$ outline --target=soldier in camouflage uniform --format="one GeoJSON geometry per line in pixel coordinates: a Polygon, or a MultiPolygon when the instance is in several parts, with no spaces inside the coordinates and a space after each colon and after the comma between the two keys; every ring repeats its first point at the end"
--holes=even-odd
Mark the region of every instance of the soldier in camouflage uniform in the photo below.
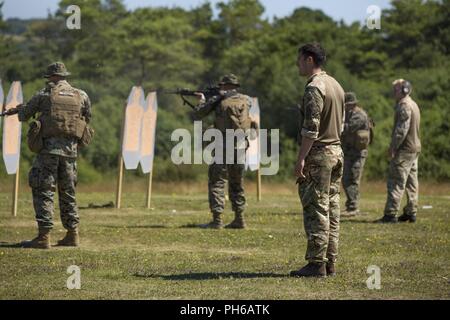
{"type": "Polygon", "coordinates": [[[244,191],[243,180],[245,165],[245,159],[238,160],[238,156],[244,154],[247,147],[247,143],[241,146],[235,144],[234,156],[234,160],[232,164],[226,164],[226,149],[225,134],[227,129],[241,129],[245,131],[250,129],[251,123],[249,112],[251,104],[251,98],[237,91],[240,86],[238,79],[234,74],[223,76],[219,84],[221,94],[213,97],[206,101],[204,96],[200,93],[198,95],[200,103],[196,108],[196,116],[201,119],[214,112],[215,116],[214,127],[222,132],[224,138],[223,151],[223,159],[222,163],[213,163],[209,166],[208,175],[209,204],[213,219],[210,223],[202,225],[200,227],[218,229],[223,228],[223,221],[222,216],[225,204],[225,184],[228,179],[228,190],[230,199],[235,216],[234,220],[224,227],[235,229],[242,229],[246,227],[243,214],[245,208],[246,202],[244,191]]]}
{"type": "Polygon", "coordinates": [[[53,227],[54,197],[55,191],[58,190],[61,221],[67,232],[66,236],[57,243],[62,246],[79,246],[79,236],[78,232],[79,218],[76,200],[75,190],[77,182],[77,165],[76,161],[79,141],[82,137],[86,126],[91,118],[91,105],[88,95],[83,91],[72,87],[65,79],[70,74],[63,63],[57,62],[48,66],[47,71],[44,77],[48,79],[46,87],[34,95],[27,104],[18,107],[19,121],[25,121],[37,115],[41,126],[42,147],[34,161],[29,174],[29,184],[32,190],[33,201],[39,233],[35,239],[23,242],[22,247],[50,249],[50,231],[53,227]]]}
{"type": "Polygon", "coordinates": [[[295,169],[298,185],[298,191],[303,208],[304,224],[307,240],[306,259],[309,263],[299,270],[293,271],[289,275],[297,277],[322,277],[335,275],[335,264],[338,253],[340,206],[340,186],[343,169],[343,154],[340,143],[340,137],[342,132],[345,109],[344,104],[344,91],[338,82],[320,69],[326,59],[325,52],[319,44],[306,44],[299,49],[297,63],[300,75],[308,77],[299,115],[299,140],[300,148],[295,169]]]}
{"type": "Polygon", "coordinates": [[[393,82],[394,95],[396,100],[394,124],[389,152],[390,159],[391,157],[387,187],[387,199],[384,211],[384,217],[376,221],[380,223],[415,222],[418,206],[418,158],[421,151],[420,130],[420,109],[410,96],[412,89],[411,84],[407,81],[403,79],[398,79],[393,82]],[[406,189],[407,203],[401,216],[397,218],[397,214],[399,210],[403,194],[406,189]]]}
{"type": "Polygon", "coordinates": [[[342,182],[347,199],[346,204],[346,211],[341,213],[341,217],[352,216],[359,214],[360,182],[364,167],[365,162],[368,155],[368,145],[370,141],[370,120],[365,111],[357,105],[356,95],[352,92],[345,93],[345,104],[346,110],[345,117],[344,130],[341,139],[344,155],[344,165],[343,178],[342,182]]]}

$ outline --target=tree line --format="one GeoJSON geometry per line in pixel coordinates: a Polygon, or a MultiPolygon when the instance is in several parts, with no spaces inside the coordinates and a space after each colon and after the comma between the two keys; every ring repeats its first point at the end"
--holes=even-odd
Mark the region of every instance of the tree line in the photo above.
{"type": "MultiPolygon", "coordinates": [[[[28,20],[0,18],[0,75],[6,95],[10,81],[22,80],[26,100],[44,84],[42,75],[49,62],[62,60],[73,74],[69,82],[89,93],[93,106],[93,125],[96,130],[96,138],[90,147],[82,151],[80,174],[85,181],[96,180],[116,169],[124,104],[132,85],[142,85],[146,91],[177,87],[200,88],[217,81],[220,75],[232,72],[239,76],[245,93],[259,98],[263,128],[280,128],[280,172],[274,179],[291,179],[297,151],[297,105],[301,100],[305,80],[300,78],[295,64],[299,45],[314,41],[320,42],[327,52],[328,61],[325,69],[341,83],[346,91],[356,92],[361,105],[375,121],[375,139],[370,149],[365,172],[365,178],[378,179],[385,176],[388,164],[386,153],[393,124],[393,105],[391,82],[398,77],[408,79],[413,85],[413,97],[421,107],[423,148],[419,170],[421,177],[441,181],[450,179],[449,113],[450,87],[449,81],[450,1],[394,0],[389,9],[382,11],[381,29],[370,30],[359,22],[349,24],[334,20],[321,11],[301,7],[287,17],[270,19],[264,18],[264,6],[257,0],[233,0],[218,3],[215,14],[212,5],[207,2],[189,10],[180,8],[146,7],[129,11],[121,0],[61,0],[57,11],[49,13],[47,18],[28,20]],[[67,30],[65,8],[73,3],[81,8],[81,30],[67,30]]],[[[198,166],[174,166],[169,157],[174,143],[170,141],[170,133],[177,128],[192,128],[192,114],[177,96],[159,94],[158,99],[159,109],[156,147],[155,180],[204,179],[206,170],[198,166]]],[[[23,142],[21,167],[29,167],[33,157],[23,142]]],[[[4,165],[0,163],[0,175],[5,176],[4,165]]]]}

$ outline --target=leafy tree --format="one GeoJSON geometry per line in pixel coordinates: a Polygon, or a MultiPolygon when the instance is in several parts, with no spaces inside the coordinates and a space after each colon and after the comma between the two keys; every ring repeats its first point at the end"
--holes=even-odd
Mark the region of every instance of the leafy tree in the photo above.
{"type": "MultiPolygon", "coordinates": [[[[300,78],[295,64],[299,45],[314,41],[320,42],[326,50],[328,59],[325,70],[339,81],[346,91],[355,91],[362,105],[376,122],[374,143],[370,149],[365,173],[367,178],[378,179],[385,175],[388,163],[386,155],[393,123],[393,102],[391,84],[395,78],[406,78],[413,83],[413,97],[422,109],[422,134],[423,150],[420,160],[422,177],[450,181],[449,109],[450,89],[448,49],[450,40],[450,0],[393,0],[391,8],[382,12],[382,30],[370,30],[356,22],[348,25],[341,21],[335,21],[321,11],[302,7],[296,9],[291,15],[269,21],[263,18],[264,8],[258,0],[236,0],[224,1],[217,4],[218,15],[214,16],[211,4],[207,2],[189,10],[173,7],[126,9],[122,0],[61,0],[57,11],[42,19],[4,21],[0,11],[0,74],[6,93],[10,81],[22,80],[26,100],[43,85],[42,73],[51,61],[62,59],[73,74],[69,81],[89,94],[93,105],[93,125],[96,130],[96,137],[92,145],[82,151],[82,180],[89,181],[99,178],[98,172],[108,176],[116,167],[124,105],[132,85],[142,85],[146,92],[163,88],[189,87],[196,88],[217,80],[221,74],[233,72],[241,78],[243,92],[259,98],[262,115],[262,128],[280,128],[280,174],[273,179],[292,179],[292,172],[297,150],[296,141],[298,129],[297,119],[298,105],[302,100],[305,78],[300,78]],[[81,30],[66,29],[66,8],[73,3],[81,8],[81,30]]],[[[170,160],[172,130],[182,127],[193,129],[189,109],[182,105],[178,97],[163,94],[158,91],[159,110],[156,145],[156,179],[205,179],[205,168],[200,166],[174,166],[170,160]]],[[[28,167],[33,156],[23,143],[23,170],[28,167]]],[[[4,176],[4,170],[0,169],[0,176],[4,176]]]]}

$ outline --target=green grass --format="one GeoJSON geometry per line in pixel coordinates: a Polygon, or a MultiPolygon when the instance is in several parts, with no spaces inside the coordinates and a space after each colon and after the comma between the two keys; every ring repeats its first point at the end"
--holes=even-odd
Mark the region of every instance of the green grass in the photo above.
{"type": "MultiPolygon", "coordinates": [[[[202,230],[188,225],[207,222],[209,218],[206,195],[195,190],[185,194],[163,193],[153,195],[152,210],[142,209],[144,193],[125,193],[123,200],[124,210],[98,209],[81,210],[81,248],[54,248],[47,250],[8,248],[9,244],[34,237],[36,230],[30,194],[21,194],[18,218],[10,217],[10,193],[0,193],[0,299],[288,299],[450,299],[450,218],[449,213],[450,197],[438,193],[421,196],[421,205],[432,205],[434,209],[420,210],[417,224],[379,225],[369,223],[380,216],[384,205],[385,195],[380,191],[365,192],[361,207],[368,215],[343,220],[341,224],[340,256],[337,277],[324,279],[295,279],[287,277],[288,272],[303,265],[306,242],[299,201],[293,188],[291,192],[272,190],[266,185],[266,195],[261,203],[256,202],[253,192],[248,193],[247,230],[202,230]],[[81,290],[68,290],[65,285],[69,275],[65,272],[70,265],[78,265],[81,269],[81,290]],[[381,290],[369,290],[365,282],[370,275],[365,272],[370,264],[381,267],[381,290]]],[[[79,193],[79,206],[85,206],[92,202],[102,204],[114,199],[113,193],[79,193]]],[[[65,234],[57,216],[51,238],[53,243],[65,234]]],[[[227,202],[226,223],[233,219],[227,202]]]]}

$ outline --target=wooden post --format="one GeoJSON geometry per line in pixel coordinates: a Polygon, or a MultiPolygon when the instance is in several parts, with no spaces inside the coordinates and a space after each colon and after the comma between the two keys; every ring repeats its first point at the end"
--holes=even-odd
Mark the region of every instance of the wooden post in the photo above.
{"type": "Polygon", "coordinates": [[[115,209],[120,209],[121,207],[122,189],[123,181],[124,168],[123,151],[122,149],[123,145],[124,130],[125,124],[125,120],[127,103],[125,103],[125,106],[123,112],[122,126],[121,129],[120,149],[118,164],[118,176],[117,180],[116,197],[115,209]]]}
{"type": "Polygon", "coordinates": [[[153,167],[152,169],[149,173],[148,181],[147,192],[146,204],[146,208],[149,209],[151,208],[151,203],[152,185],[152,181],[153,167]]]}
{"type": "Polygon", "coordinates": [[[15,174],[14,180],[13,199],[12,210],[12,214],[15,218],[17,216],[18,200],[19,189],[20,177],[20,170],[18,166],[16,173],[15,174]]]}
{"type": "Polygon", "coordinates": [[[261,148],[260,141],[261,143],[260,136],[260,132],[259,123],[258,126],[257,132],[258,150],[258,160],[257,179],[257,200],[259,203],[262,199],[261,184],[261,148]]]}
{"type": "Polygon", "coordinates": [[[122,153],[120,153],[118,167],[118,177],[117,181],[116,198],[116,209],[120,209],[121,207],[122,188],[123,180],[123,171],[124,165],[122,153]]]}
{"type": "Polygon", "coordinates": [[[259,168],[257,170],[257,200],[258,202],[261,201],[261,172],[259,168]]]}

